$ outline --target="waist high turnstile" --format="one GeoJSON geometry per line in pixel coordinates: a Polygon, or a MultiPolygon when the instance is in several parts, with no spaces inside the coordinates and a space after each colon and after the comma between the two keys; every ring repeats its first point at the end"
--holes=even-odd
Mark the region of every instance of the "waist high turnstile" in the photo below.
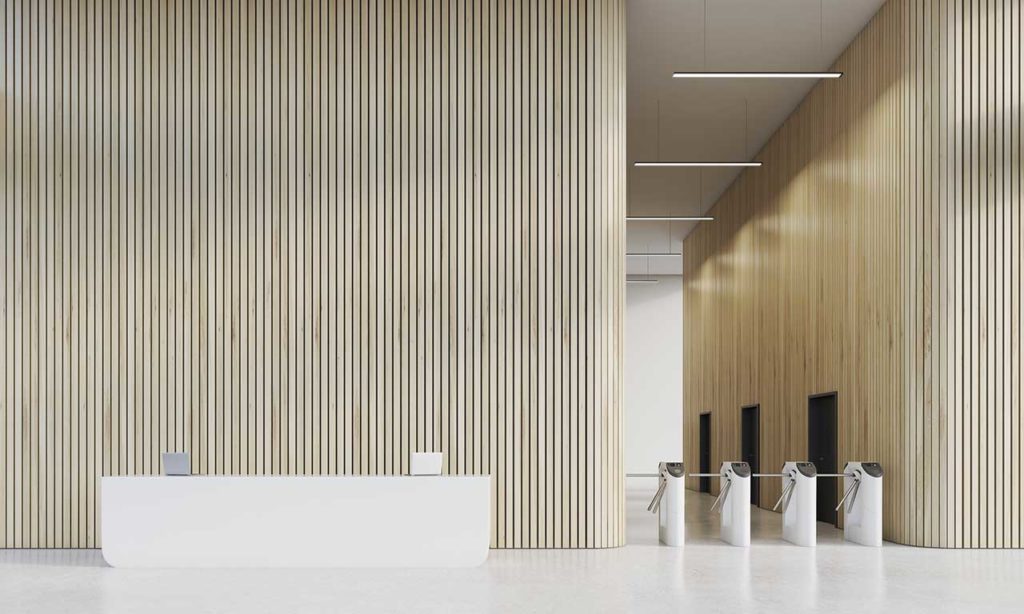
{"type": "Polygon", "coordinates": [[[659,489],[648,507],[648,511],[659,513],[659,541],[669,546],[683,546],[685,534],[685,479],[684,464],[680,462],[660,462],[659,467],[659,489]]]}
{"type": "Polygon", "coordinates": [[[844,496],[837,507],[837,510],[845,504],[844,537],[848,541],[864,545],[878,547],[882,545],[882,484],[883,472],[880,464],[875,462],[862,462],[852,461],[847,463],[844,469],[844,496]]]}
{"type": "Polygon", "coordinates": [[[750,546],[750,489],[751,471],[749,465],[744,462],[723,462],[720,471],[720,494],[713,504],[712,509],[718,508],[720,515],[720,536],[723,541],[732,545],[741,546],[750,546]]]}
{"type": "Polygon", "coordinates": [[[836,507],[837,511],[845,505],[844,540],[870,546],[882,546],[882,469],[879,463],[851,461],[847,463],[842,474],[818,474],[813,462],[787,461],[779,474],[752,474],[749,465],[743,462],[723,462],[718,474],[697,473],[686,476],[682,463],[661,462],[659,466],[659,488],[647,510],[659,513],[659,537],[661,542],[671,546],[682,546],[684,539],[684,477],[720,477],[720,491],[710,510],[720,513],[720,538],[731,545],[750,546],[750,482],[751,478],[782,477],[783,491],[773,510],[782,506],[784,539],[797,545],[811,547],[816,545],[817,519],[817,479],[822,478],[844,478],[844,495],[836,507]]]}
{"type": "Polygon", "coordinates": [[[789,461],[784,464],[782,471],[782,494],[773,509],[782,507],[783,521],[783,536],[785,540],[800,546],[811,547],[816,546],[816,499],[817,495],[816,480],[817,472],[813,463],[789,461]]]}

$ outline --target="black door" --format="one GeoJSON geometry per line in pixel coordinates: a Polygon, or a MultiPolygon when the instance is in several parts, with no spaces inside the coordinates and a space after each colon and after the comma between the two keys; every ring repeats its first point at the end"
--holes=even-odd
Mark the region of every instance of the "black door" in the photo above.
{"type": "MultiPolygon", "coordinates": [[[[837,445],[837,397],[835,393],[809,397],[808,428],[808,459],[814,463],[819,474],[834,474],[838,472],[837,445]]],[[[843,481],[833,478],[826,478],[817,480],[817,520],[835,525],[837,521],[837,513],[835,509],[838,499],[838,489],[843,481]]]]}
{"type": "MultiPolygon", "coordinates": [[[[699,432],[699,444],[700,448],[699,465],[699,473],[710,473],[710,465],[711,461],[710,448],[710,413],[705,413],[700,415],[699,432]]],[[[710,478],[705,477],[701,477],[699,487],[700,492],[710,492],[710,478]]]]}
{"type": "MultiPolygon", "coordinates": [[[[741,450],[742,460],[748,464],[752,473],[760,473],[759,458],[759,405],[742,407],[742,437],[741,450]]],[[[760,506],[760,481],[757,477],[751,480],[751,505],[760,506]]]]}

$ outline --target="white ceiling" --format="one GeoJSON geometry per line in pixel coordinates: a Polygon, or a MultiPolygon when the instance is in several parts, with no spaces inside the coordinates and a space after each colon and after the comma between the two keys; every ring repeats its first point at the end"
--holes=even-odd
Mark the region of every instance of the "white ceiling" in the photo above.
{"type": "MultiPolygon", "coordinates": [[[[670,78],[673,71],[803,71],[827,69],[882,5],[885,0],[628,0],[628,104],[627,117],[628,213],[634,216],[667,215],[697,215],[705,212],[739,173],[739,169],[633,168],[632,163],[639,160],[753,160],[755,154],[816,83],[812,80],[698,80],[670,78]]],[[[674,223],[670,233],[679,241],[691,231],[695,223],[674,223]]],[[[658,222],[630,222],[630,236],[646,227],[658,222]]]]}
{"type": "Polygon", "coordinates": [[[663,221],[659,222],[630,222],[627,234],[626,259],[626,275],[682,275],[682,251],[683,229],[690,227],[690,223],[679,221],[663,221]]]}

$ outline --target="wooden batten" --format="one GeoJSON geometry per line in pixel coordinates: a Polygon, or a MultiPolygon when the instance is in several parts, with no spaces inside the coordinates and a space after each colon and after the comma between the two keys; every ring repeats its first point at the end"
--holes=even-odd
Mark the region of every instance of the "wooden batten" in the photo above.
{"type": "Polygon", "coordinates": [[[444,450],[446,473],[494,475],[493,547],[607,547],[624,543],[621,442],[622,257],[625,216],[625,2],[620,0],[502,2],[269,0],[11,0],[0,5],[0,313],[0,547],[98,547],[98,476],[158,473],[160,451],[190,451],[194,470],[203,474],[396,474],[406,472],[411,451],[444,450]]]}
{"type": "MultiPolygon", "coordinates": [[[[906,544],[946,547],[1021,547],[1023,473],[1021,408],[1022,188],[1021,136],[1022,8],[1019,1],[889,0],[834,65],[844,78],[820,82],[756,156],[765,166],[743,172],[711,210],[716,222],[700,226],[685,240],[685,446],[687,460],[693,467],[698,455],[698,414],[712,412],[712,465],[739,456],[741,406],[760,403],[762,467],[770,471],[806,456],[808,396],[836,390],[839,408],[839,460],[879,460],[885,468],[884,538],[906,544]]],[[[777,481],[765,480],[760,504],[768,508],[780,492],[777,481]]]]}

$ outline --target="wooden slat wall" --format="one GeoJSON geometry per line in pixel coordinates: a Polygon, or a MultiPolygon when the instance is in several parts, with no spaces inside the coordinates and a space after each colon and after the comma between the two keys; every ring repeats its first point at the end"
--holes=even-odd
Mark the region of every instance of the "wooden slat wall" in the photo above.
{"type": "MultiPolygon", "coordinates": [[[[1022,5],[1018,0],[890,0],[835,64],[846,76],[819,84],[758,155],[765,167],[745,172],[713,208],[714,223],[703,225],[685,241],[685,450],[692,467],[697,462],[697,414],[712,411],[713,464],[739,456],[741,405],[761,403],[763,465],[767,469],[807,456],[807,396],[837,390],[840,416],[840,460],[879,460],[885,468],[885,539],[913,545],[952,547],[1020,547],[1024,528],[1021,402],[1022,195],[1021,116],[1022,5]]],[[[778,494],[778,481],[766,480],[761,505],[770,506],[778,494]]]]}
{"type": "Polygon", "coordinates": [[[97,476],[158,473],[161,450],[187,450],[202,474],[389,474],[406,472],[412,450],[444,450],[446,473],[494,475],[492,545],[499,547],[604,547],[624,543],[620,410],[624,224],[624,4],[622,0],[438,0],[286,1],[8,0],[0,4],[0,168],[3,199],[0,217],[0,509],[0,545],[7,547],[95,547],[98,543],[97,476]]]}

